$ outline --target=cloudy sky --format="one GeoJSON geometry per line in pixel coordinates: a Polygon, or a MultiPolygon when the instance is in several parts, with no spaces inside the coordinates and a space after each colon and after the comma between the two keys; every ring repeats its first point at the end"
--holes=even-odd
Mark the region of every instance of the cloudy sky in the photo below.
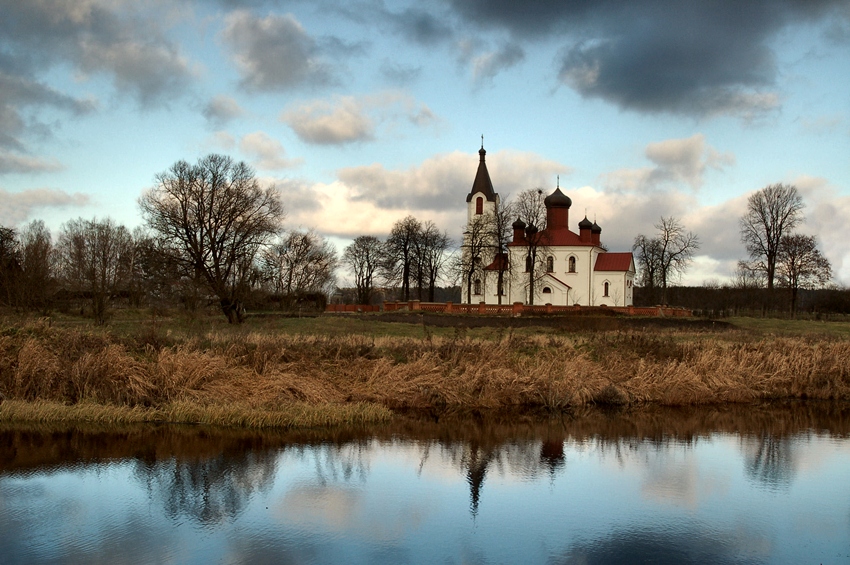
{"type": "Polygon", "coordinates": [[[683,283],[726,280],[744,254],[737,223],[750,193],[774,182],[794,183],[806,201],[804,233],[816,234],[841,284],[850,284],[850,7],[849,0],[639,0],[549,0],[329,1],[197,0],[0,0],[0,225],[17,226],[42,218],[54,230],[70,218],[110,217],[130,227],[141,224],[136,201],[160,173],[182,158],[191,162],[211,152],[225,153],[254,165],[260,180],[279,186],[288,212],[287,227],[313,228],[341,246],[359,234],[386,235],[393,222],[408,214],[435,222],[458,240],[483,133],[491,179],[503,198],[535,186],[551,192],[557,181],[572,200],[572,229],[585,214],[603,227],[602,240],[612,250],[628,250],[637,233],[650,234],[660,216],[674,215],[703,240],[700,255],[683,283]]]}

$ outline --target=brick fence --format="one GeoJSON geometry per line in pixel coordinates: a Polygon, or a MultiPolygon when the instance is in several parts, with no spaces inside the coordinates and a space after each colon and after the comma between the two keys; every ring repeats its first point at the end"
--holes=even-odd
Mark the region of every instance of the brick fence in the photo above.
{"type": "Polygon", "coordinates": [[[692,311],[687,309],[656,306],[652,307],[636,307],[632,306],[620,307],[598,306],[591,307],[585,306],[526,305],[518,302],[511,304],[496,305],[483,303],[475,304],[433,303],[414,300],[407,302],[384,302],[382,306],[372,305],[353,305],[327,304],[326,312],[422,311],[427,312],[521,316],[531,314],[581,313],[604,312],[615,312],[620,314],[641,316],[680,317],[692,317],[692,311]]]}

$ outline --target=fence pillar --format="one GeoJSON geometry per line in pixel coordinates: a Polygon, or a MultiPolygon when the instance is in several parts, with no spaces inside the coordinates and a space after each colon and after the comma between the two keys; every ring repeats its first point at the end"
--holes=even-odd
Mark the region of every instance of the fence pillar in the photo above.
{"type": "Polygon", "coordinates": [[[410,300],[409,302],[410,310],[414,310],[417,311],[421,309],[420,306],[420,301],[418,300],[410,300]]]}
{"type": "Polygon", "coordinates": [[[519,316],[522,314],[523,308],[523,303],[521,302],[514,302],[512,306],[512,312],[511,312],[513,316],[519,316]]]}
{"type": "Polygon", "coordinates": [[[550,303],[546,303],[545,305],[547,314],[551,314],[553,310],[553,305],[550,303]]]}
{"type": "Polygon", "coordinates": [[[449,313],[451,313],[453,310],[453,302],[449,301],[448,300],[445,304],[444,312],[449,313]]]}
{"type": "Polygon", "coordinates": [[[478,305],[478,312],[479,314],[483,314],[486,312],[485,309],[485,303],[484,301],[480,301],[478,305]]]}

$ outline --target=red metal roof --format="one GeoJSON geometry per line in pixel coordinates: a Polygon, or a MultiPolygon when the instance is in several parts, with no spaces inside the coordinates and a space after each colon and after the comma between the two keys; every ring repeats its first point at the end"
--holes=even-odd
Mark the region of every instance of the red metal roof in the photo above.
{"type": "Polygon", "coordinates": [[[492,263],[485,267],[484,270],[491,271],[497,271],[501,270],[504,271],[508,269],[508,258],[506,253],[498,253],[495,257],[492,263]]]}
{"type": "Polygon", "coordinates": [[[594,267],[594,271],[627,271],[631,270],[633,260],[633,256],[631,252],[607,252],[597,256],[596,262],[594,267]]]}
{"type": "MultiPolygon", "coordinates": [[[[591,247],[595,245],[590,241],[582,241],[579,235],[567,229],[562,228],[560,229],[547,229],[540,233],[540,244],[546,246],[584,246],[591,247]]],[[[508,246],[525,246],[526,242],[512,242],[508,246]]]]}

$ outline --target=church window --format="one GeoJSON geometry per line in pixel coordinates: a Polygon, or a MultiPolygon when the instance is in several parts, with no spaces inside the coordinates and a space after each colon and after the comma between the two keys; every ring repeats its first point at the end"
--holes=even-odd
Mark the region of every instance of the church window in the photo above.
{"type": "Polygon", "coordinates": [[[480,295],[481,293],[481,283],[480,279],[475,279],[473,285],[473,294],[476,295],[480,295]]]}
{"type": "Polygon", "coordinates": [[[483,214],[483,203],[484,199],[482,197],[478,197],[476,200],[476,215],[480,215],[483,214]]]}
{"type": "Polygon", "coordinates": [[[554,259],[552,256],[548,256],[546,262],[546,269],[548,273],[550,273],[554,272],[554,259]]]}
{"type": "Polygon", "coordinates": [[[572,273],[576,273],[576,258],[573,256],[571,256],[568,261],[568,271],[572,273]]]}
{"type": "Polygon", "coordinates": [[[549,287],[544,287],[542,291],[545,294],[551,294],[552,291],[551,290],[549,287]]]}
{"type": "Polygon", "coordinates": [[[604,286],[604,291],[603,296],[605,297],[609,297],[609,284],[608,282],[604,282],[603,288],[604,286]]]}

